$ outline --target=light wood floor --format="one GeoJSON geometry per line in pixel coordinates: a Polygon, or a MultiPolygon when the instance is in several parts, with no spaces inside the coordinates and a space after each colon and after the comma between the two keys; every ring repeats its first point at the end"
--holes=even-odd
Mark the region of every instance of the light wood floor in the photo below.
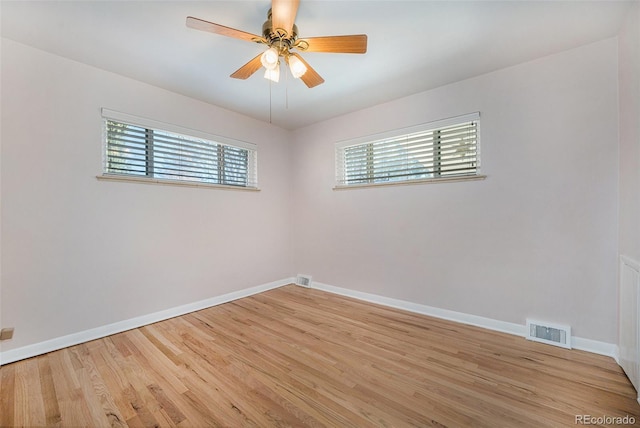
{"type": "Polygon", "coordinates": [[[314,426],[340,427],[467,426],[512,427],[575,426],[575,415],[610,416],[632,415],[640,423],[640,408],[628,379],[611,358],[534,343],[521,338],[395,310],[291,285],[180,317],[1,367],[0,372],[0,425],[5,426],[223,426],[227,427],[314,426]]]}

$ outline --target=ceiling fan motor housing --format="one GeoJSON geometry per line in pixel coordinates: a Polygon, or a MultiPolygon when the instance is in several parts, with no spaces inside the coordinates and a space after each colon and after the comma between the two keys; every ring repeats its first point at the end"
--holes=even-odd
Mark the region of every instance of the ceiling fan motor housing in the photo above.
{"type": "Polygon", "coordinates": [[[267,15],[267,19],[264,23],[262,29],[262,34],[270,47],[275,47],[279,52],[282,55],[286,54],[290,48],[294,47],[298,34],[298,29],[296,25],[293,25],[291,34],[288,34],[286,30],[279,28],[274,29],[272,21],[272,12],[270,8],[267,15]]]}

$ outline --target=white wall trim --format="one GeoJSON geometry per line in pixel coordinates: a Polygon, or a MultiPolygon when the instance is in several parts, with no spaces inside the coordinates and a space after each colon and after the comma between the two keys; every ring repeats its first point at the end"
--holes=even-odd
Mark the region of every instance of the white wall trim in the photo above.
{"type": "MultiPolygon", "coordinates": [[[[519,324],[443,309],[406,301],[329,285],[313,281],[312,288],[386,306],[456,322],[523,337],[526,337],[526,326],[519,324]]],[[[618,356],[618,349],[617,345],[609,343],[572,336],[572,347],[576,349],[611,357],[617,360],[618,356]]]]}
{"type": "Polygon", "coordinates": [[[479,175],[457,176],[422,179],[415,179],[403,181],[358,184],[336,185],[332,189],[336,191],[384,187],[401,186],[421,184],[432,184],[447,183],[485,180],[488,176],[478,174],[479,175]]]}
{"type": "MultiPolygon", "coordinates": [[[[622,285],[622,277],[624,266],[627,266],[635,271],[640,272],[640,262],[626,255],[621,254],[619,255],[620,263],[619,261],[618,282],[618,293],[622,285]]],[[[619,355],[619,343],[617,348],[616,346],[616,355],[615,357],[616,361],[620,366],[619,355]]],[[[638,400],[640,404],[640,391],[638,391],[638,400]]],[[[620,307],[618,307],[618,317],[620,312],[620,307]]],[[[619,330],[621,325],[618,325],[619,330]]],[[[618,333],[620,336],[620,329],[618,333]]],[[[620,337],[618,339],[620,342],[620,337]]]]}
{"type": "MultiPolygon", "coordinates": [[[[118,333],[147,325],[249,296],[290,284],[295,283],[295,278],[291,277],[233,292],[130,319],[60,337],[6,351],[0,353],[0,365],[3,365],[118,333]]],[[[526,326],[519,324],[443,309],[406,301],[334,286],[314,281],[311,288],[386,306],[443,319],[523,337],[526,335],[526,326]]],[[[573,348],[618,359],[618,347],[614,344],[572,336],[573,348]]]]}
{"type": "Polygon", "coordinates": [[[618,346],[615,344],[600,341],[573,336],[572,337],[572,348],[589,352],[597,354],[612,357],[618,363],[618,346]]]}
{"type": "Polygon", "coordinates": [[[313,288],[365,301],[434,317],[489,329],[502,332],[521,336],[525,336],[525,326],[521,325],[468,314],[453,311],[386,297],[382,296],[348,289],[333,286],[317,282],[314,282],[311,288],[313,288]]]}
{"type": "Polygon", "coordinates": [[[7,364],[82,343],[168,319],[256,294],[296,282],[295,278],[291,277],[280,280],[256,286],[168,309],[95,328],[75,333],[14,349],[6,351],[0,353],[0,365],[7,364]]]}
{"type": "Polygon", "coordinates": [[[204,188],[221,190],[242,191],[250,191],[257,192],[261,190],[257,187],[249,187],[226,185],[184,180],[182,181],[175,179],[164,179],[126,175],[108,174],[106,173],[95,177],[101,181],[107,181],[133,183],[151,184],[162,185],[187,187],[204,188]]]}
{"type": "Polygon", "coordinates": [[[628,256],[621,254],[620,257],[621,264],[624,264],[630,267],[639,272],[640,272],[640,262],[639,262],[628,256]]]}

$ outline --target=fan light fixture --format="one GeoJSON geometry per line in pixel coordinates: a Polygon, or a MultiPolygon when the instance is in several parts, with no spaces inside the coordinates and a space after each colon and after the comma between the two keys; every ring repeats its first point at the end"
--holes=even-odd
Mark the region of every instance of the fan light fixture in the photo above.
{"type": "Polygon", "coordinates": [[[280,73],[279,61],[275,63],[275,67],[271,68],[266,68],[264,76],[267,79],[277,83],[279,81],[280,73]]]}
{"type": "Polygon", "coordinates": [[[274,70],[278,66],[279,60],[279,52],[273,47],[268,48],[260,57],[261,63],[267,70],[274,70]]]}
{"type": "MultiPolygon", "coordinates": [[[[265,70],[264,78],[275,82],[279,82],[279,63],[280,51],[272,46],[267,49],[260,57],[260,61],[265,70]]],[[[307,70],[306,65],[297,57],[288,53],[285,57],[292,75],[295,78],[299,78],[305,74],[307,70]]]]}
{"type": "Polygon", "coordinates": [[[306,73],[307,69],[305,65],[298,57],[294,56],[288,56],[288,62],[290,70],[294,78],[299,78],[306,73]]]}

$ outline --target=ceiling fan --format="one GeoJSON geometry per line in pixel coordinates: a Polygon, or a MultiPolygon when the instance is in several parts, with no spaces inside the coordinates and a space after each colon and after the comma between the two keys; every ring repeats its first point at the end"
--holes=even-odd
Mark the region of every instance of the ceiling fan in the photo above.
{"type": "Polygon", "coordinates": [[[304,52],[345,53],[364,54],[367,49],[367,38],[366,34],[302,38],[298,38],[298,29],[294,23],[300,0],[272,0],[272,6],[267,15],[267,21],[263,24],[262,36],[260,36],[190,16],[186,18],[186,25],[191,28],[262,44],[267,45],[267,50],[252,59],[233,73],[231,77],[241,79],[247,79],[263,66],[265,70],[265,78],[277,82],[280,74],[280,57],[287,63],[293,76],[302,80],[311,89],[325,81],[297,52],[290,52],[294,49],[304,52]]]}

